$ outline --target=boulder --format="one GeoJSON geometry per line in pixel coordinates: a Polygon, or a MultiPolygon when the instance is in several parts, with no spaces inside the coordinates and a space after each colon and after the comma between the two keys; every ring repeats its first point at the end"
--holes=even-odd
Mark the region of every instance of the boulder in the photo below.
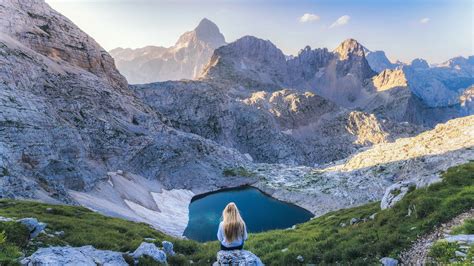
{"type": "Polygon", "coordinates": [[[246,250],[238,250],[222,251],[222,250],[217,253],[217,261],[212,265],[219,266],[260,266],[264,265],[258,257],[254,254],[246,250]]]}
{"type": "Polygon", "coordinates": [[[69,265],[73,266],[77,265],[92,266],[100,265],[105,266],[124,266],[128,265],[122,256],[122,253],[113,251],[103,250],[98,250],[91,246],[75,247],[56,247],[40,248],[30,256],[21,260],[21,265],[33,266],[52,266],[69,265]]]}
{"type": "Polygon", "coordinates": [[[397,183],[390,186],[386,189],[380,205],[382,210],[385,209],[390,208],[394,206],[396,202],[400,201],[408,192],[410,188],[410,187],[414,187],[417,185],[413,182],[409,181],[405,181],[403,182],[397,183]]]}
{"type": "Polygon", "coordinates": [[[173,249],[173,244],[171,242],[167,241],[162,241],[163,250],[166,254],[170,256],[174,256],[175,254],[174,250],[173,249]]]}
{"type": "Polygon", "coordinates": [[[473,245],[474,243],[474,235],[450,235],[445,238],[446,241],[451,242],[455,242],[464,243],[468,245],[473,245]]]}
{"type": "Polygon", "coordinates": [[[8,222],[15,221],[13,219],[6,217],[0,216],[0,222],[8,222]]]}
{"type": "Polygon", "coordinates": [[[361,220],[357,218],[352,218],[350,221],[350,225],[353,225],[359,222],[361,220]]]}
{"type": "Polygon", "coordinates": [[[166,257],[167,259],[165,252],[159,249],[156,245],[152,243],[142,242],[140,245],[131,255],[135,260],[138,260],[141,256],[146,255],[152,258],[156,261],[162,263],[166,263],[166,257]]]}
{"type": "Polygon", "coordinates": [[[385,258],[380,259],[381,264],[384,266],[397,266],[398,264],[398,260],[391,258],[387,257],[383,257],[385,258]]]}
{"type": "Polygon", "coordinates": [[[30,233],[30,234],[29,238],[32,239],[39,235],[46,227],[46,224],[38,221],[36,218],[23,218],[16,221],[24,225],[29,229],[30,233]]]}

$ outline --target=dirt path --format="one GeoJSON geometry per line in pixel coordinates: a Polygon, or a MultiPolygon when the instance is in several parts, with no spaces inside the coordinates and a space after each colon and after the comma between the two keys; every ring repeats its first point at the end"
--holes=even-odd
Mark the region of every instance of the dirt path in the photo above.
{"type": "Polygon", "coordinates": [[[411,248],[405,251],[400,255],[401,263],[404,265],[425,265],[430,262],[427,254],[429,251],[429,249],[434,242],[445,237],[445,235],[450,233],[453,227],[457,226],[462,224],[464,220],[470,218],[474,218],[474,208],[469,211],[461,214],[446,223],[443,224],[430,233],[423,236],[417,239],[414,243],[411,248]]]}

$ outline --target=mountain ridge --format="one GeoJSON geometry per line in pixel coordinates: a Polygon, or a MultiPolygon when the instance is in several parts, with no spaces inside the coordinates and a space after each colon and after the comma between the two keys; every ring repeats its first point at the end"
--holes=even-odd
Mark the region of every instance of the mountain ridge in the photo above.
{"type": "Polygon", "coordinates": [[[146,83],[169,80],[192,79],[198,77],[202,70],[204,65],[208,62],[214,50],[219,47],[226,44],[225,39],[216,24],[204,17],[194,30],[183,33],[172,47],[152,46],[148,46],[141,48],[134,49],[128,48],[115,48],[110,51],[111,56],[115,58],[118,69],[127,79],[131,83],[146,83]]]}

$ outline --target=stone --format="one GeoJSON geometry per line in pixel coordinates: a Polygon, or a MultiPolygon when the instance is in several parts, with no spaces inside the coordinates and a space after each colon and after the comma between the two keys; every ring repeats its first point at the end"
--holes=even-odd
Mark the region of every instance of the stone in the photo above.
{"type": "Polygon", "coordinates": [[[446,241],[451,242],[455,242],[464,243],[468,245],[473,245],[474,243],[474,235],[468,235],[463,234],[459,235],[452,235],[445,238],[446,241]]]}
{"type": "Polygon", "coordinates": [[[296,257],[296,260],[302,263],[303,261],[304,263],[304,259],[303,256],[299,255],[296,257]]]}
{"type": "Polygon", "coordinates": [[[17,220],[17,221],[26,226],[30,232],[30,234],[29,238],[32,239],[39,235],[45,229],[47,225],[48,224],[40,222],[35,218],[24,218],[17,220]]]}
{"type": "Polygon", "coordinates": [[[350,225],[353,225],[359,222],[361,220],[357,218],[352,218],[350,221],[350,225]]]}
{"type": "Polygon", "coordinates": [[[397,266],[398,264],[398,260],[392,258],[386,257],[382,258],[381,257],[380,261],[383,266],[397,266]]]}
{"type": "Polygon", "coordinates": [[[152,258],[156,261],[160,263],[166,263],[166,259],[167,257],[164,251],[160,250],[156,245],[152,243],[142,242],[140,245],[131,255],[135,260],[138,260],[141,256],[146,255],[152,258]]]}
{"type": "Polygon", "coordinates": [[[174,250],[173,249],[173,243],[172,243],[168,241],[162,241],[163,251],[169,256],[174,256],[175,254],[174,250]]]}
{"type": "Polygon", "coordinates": [[[455,256],[460,257],[466,258],[467,256],[467,254],[463,252],[459,251],[456,250],[455,252],[455,256]]]}
{"type": "Polygon", "coordinates": [[[377,214],[378,213],[375,213],[369,216],[370,221],[371,220],[375,220],[375,218],[377,214]]]}
{"type": "Polygon", "coordinates": [[[380,205],[382,210],[392,207],[406,195],[411,187],[416,187],[416,183],[409,181],[404,181],[406,182],[401,182],[394,184],[387,188],[381,201],[380,205]]]}
{"type": "Polygon", "coordinates": [[[15,221],[13,219],[6,217],[0,216],[0,222],[10,222],[15,221]]]}
{"type": "Polygon", "coordinates": [[[63,265],[80,266],[94,266],[98,265],[107,266],[124,266],[128,265],[122,256],[122,253],[118,252],[103,250],[98,250],[90,246],[84,246],[82,247],[56,247],[40,248],[30,256],[21,260],[21,264],[27,266],[59,266],[63,265]]]}
{"type": "Polygon", "coordinates": [[[263,264],[259,258],[254,254],[249,251],[245,250],[241,250],[223,251],[222,250],[217,253],[217,261],[214,265],[223,266],[263,266],[263,264]]]}

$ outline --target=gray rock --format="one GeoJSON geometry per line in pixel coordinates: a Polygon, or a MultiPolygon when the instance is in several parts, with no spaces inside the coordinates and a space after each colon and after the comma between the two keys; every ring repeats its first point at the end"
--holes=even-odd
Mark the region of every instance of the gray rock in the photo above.
{"type": "Polygon", "coordinates": [[[449,242],[455,242],[464,243],[469,245],[473,245],[474,243],[474,235],[451,235],[445,238],[445,240],[449,242]]]}
{"type": "Polygon", "coordinates": [[[402,182],[396,183],[387,188],[381,201],[381,202],[380,206],[382,210],[392,207],[406,195],[411,187],[415,187],[417,185],[413,182],[409,181],[406,181],[402,182]]]}
{"type": "Polygon", "coordinates": [[[165,252],[159,249],[156,245],[152,243],[142,242],[140,245],[131,255],[134,259],[138,260],[141,256],[145,255],[149,256],[159,263],[166,263],[166,257],[167,259],[165,252]]]}
{"type": "Polygon", "coordinates": [[[375,213],[371,215],[370,214],[369,219],[374,220],[375,220],[375,218],[377,214],[378,213],[375,213]]]}
{"type": "Polygon", "coordinates": [[[170,256],[174,256],[175,254],[174,250],[173,249],[173,244],[171,242],[167,241],[162,241],[163,250],[166,254],[170,256]]]}
{"type": "Polygon", "coordinates": [[[350,221],[350,225],[353,225],[359,222],[361,220],[357,218],[352,218],[350,221]]]}
{"type": "Polygon", "coordinates": [[[217,261],[214,265],[223,266],[262,266],[263,264],[259,258],[254,254],[246,250],[233,250],[231,251],[219,251],[217,254],[217,261]]]}
{"type": "Polygon", "coordinates": [[[467,254],[463,252],[459,251],[456,250],[455,252],[455,256],[460,257],[466,258],[467,256],[467,254]]]}
{"type": "Polygon", "coordinates": [[[6,217],[0,216],[0,222],[10,222],[15,221],[13,219],[6,217]]]}
{"type": "Polygon", "coordinates": [[[397,266],[398,264],[398,260],[392,258],[386,257],[382,258],[381,257],[380,261],[383,266],[397,266]]]}
{"type": "Polygon", "coordinates": [[[45,223],[40,222],[35,218],[24,218],[17,220],[17,221],[26,226],[30,232],[30,234],[29,238],[32,239],[39,235],[46,227],[48,225],[45,223]]]}
{"type": "Polygon", "coordinates": [[[84,246],[82,247],[58,247],[40,248],[30,256],[21,260],[21,265],[34,266],[60,266],[64,265],[79,266],[94,266],[98,265],[107,266],[116,266],[114,265],[124,266],[128,265],[123,258],[121,253],[112,251],[102,250],[98,250],[90,246],[84,246]]]}
{"type": "Polygon", "coordinates": [[[296,258],[296,260],[302,263],[303,261],[304,263],[304,259],[302,255],[298,255],[296,258]]]}

